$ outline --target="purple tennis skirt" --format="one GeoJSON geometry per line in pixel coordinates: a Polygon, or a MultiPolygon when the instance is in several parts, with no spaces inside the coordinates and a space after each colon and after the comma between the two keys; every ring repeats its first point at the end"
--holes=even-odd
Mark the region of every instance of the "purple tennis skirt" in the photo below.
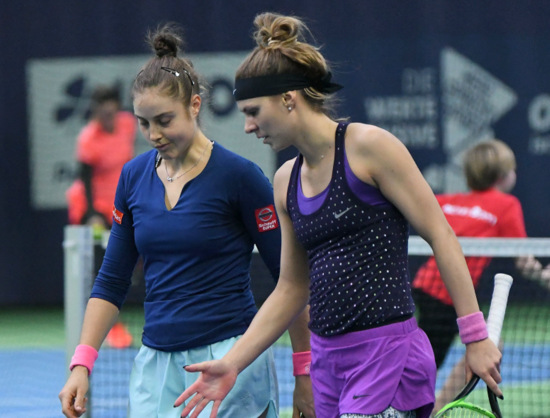
{"type": "Polygon", "coordinates": [[[371,329],[330,337],[321,337],[311,334],[312,361],[311,372],[316,412],[317,416],[329,418],[338,417],[343,414],[377,414],[391,406],[402,411],[416,410],[418,418],[429,417],[435,400],[436,367],[432,348],[426,335],[417,325],[415,317],[408,320],[371,329]]]}

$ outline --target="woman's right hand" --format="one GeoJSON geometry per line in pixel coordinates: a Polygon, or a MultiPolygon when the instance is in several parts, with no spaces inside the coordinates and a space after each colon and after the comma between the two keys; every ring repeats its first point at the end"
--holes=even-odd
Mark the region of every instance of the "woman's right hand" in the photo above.
{"type": "Polygon", "coordinates": [[[86,395],[88,391],[89,387],[88,368],[81,366],[76,366],[73,369],[65,385],[59,394],[59,398],[62,406],[62,413],[68,418],[74,418],[79,417],[85,413],[87,400],[86,395]]]}
{"type": "Polygon", "coordinates": [[[201,372],[199,378],[177,398],[174,407],[178,407],[188,400],[190,400],[183,410],[181,416],[186,417],[192,412],[189,418],[196,418],[205,407],[212,401],[213,405],[212,411],[210,417],[213,418],[217,416],[217,412],[222,401],[227,395],[234,385],[238,374],[237,368],[226,361],[222,360],[214,360],[186,366],[184,367],[187,372],[201,372]]]}

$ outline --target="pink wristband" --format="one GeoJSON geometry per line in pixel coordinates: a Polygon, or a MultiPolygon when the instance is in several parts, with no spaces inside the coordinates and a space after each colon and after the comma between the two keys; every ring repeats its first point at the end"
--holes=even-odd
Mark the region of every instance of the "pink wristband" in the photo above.
{"type": "Polygon", "coordinates": [[[305,352],[301,352],[293,353],[292,357],[293,359],[293,375],[296,376],[306,375],[310,375],[311,351],[307,351],[305,352]]]}
{"type": "Polygon", "coordinates": [[[457,318],[457,322],[459,330],[460,337],[463,344],[467,344],[485,339],[488,337],[488,332],[486,324],[483,315],[484,314],[480,311],[461,317],[457,318]]]}
{"type": "Polygon", "coordinates": [[[90,375],[94,366],[94,364],[98,356],[98,351],[94,348],[88,345],[80,344],[76,348],[69,367],[71,371],[75,366],[85,366],[88,370],[88,375],[90,375]]]}

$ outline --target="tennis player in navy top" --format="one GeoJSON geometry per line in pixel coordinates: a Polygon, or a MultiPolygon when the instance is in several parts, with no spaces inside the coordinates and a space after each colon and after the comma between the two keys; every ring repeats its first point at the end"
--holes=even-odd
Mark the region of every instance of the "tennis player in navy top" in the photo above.
{"type": "MultiPolygon", "coordinates": [[[[272,185],[258,166],[206,137],[197,123],[202,102],[200,79],[189,60],[176,56],[182,41],[176,26],[170,24],[160,27],[148,37],[155,54],[136,76],[132,90],[135,115],[142,133],[154,149],[139,155],[124,166],[119,181],[113,209],[113,226],[102,266],[95,281],[85,315],[80,343],[71,362],[71,374],[60,395],[63,411],[67,417],[77,417],[85,412],[89,377],[103,339],[116,319],[129,289],[132,271],[140,255],[143,260],[146,289],[144,306],[145,318],[141,348],[134,362],[130,380],[129,417],[179,417],[184,406],[174,408],[175,400],[199,375],[184,371],[185,364],[221,358],[245,332],[257,310],[251,289],[249,272],[254,244],[274,278],[279,276],[280,248],[280,225],[274,206],[272,185]]],[[[241,374],[228,400],[217,412],[220,417],[278,417],[278,388],[272,353],[268,349],[241,374]]],[[[310,377],[305,373],[298,373],[295,394],[295,412],[312,415],[313,405],[310,377]]],[[[307,311],[303,310],[300,321],[290,329],[293,348],[299,353],[310,351],[307,311]]],[[[201,416],[210,415],[207,407],[201,416]]]]}
{"type": "Polygon", "coordinates": [[[467,366],[482,378],[500,396],[499,350],[487,337],[486,325],[479,307],[461,248],[431,191],[404,145],[390,133],[372,125],[338,121],[332,117],[331,98],[341,86],[331,81],[330,69],[320,51],[306,40],[308,29],[299,18],[263,12],[255,20],[257,45],[237,70],[234,95],[245,118],[245,131],[254,134],[277,151],[293,145],[300,151],[298,157],[285,163],[276,173],[274,183],[275,202],[282,230],[282,253],[280,277],[276,288],[261,308],[246,333],[222,359],[186,366],[187,371],[201,372],[201,377],[181,395],[176,404],[187,403],[182,416],[196,417],[205,405],[214,404],[211,417],[224,407],[224,398],[233,386],[236,377],[280,335],[309,302],[311,339],[311,375],[316,416],[322,418],[378,417],[383,418],[428,417],[433,407],[436,370],[432,348],[426,335],[416,324],[407,263],[407,250],[409,223],[430,244],[458,315],[462,341],[467,345],[467,366]]]}

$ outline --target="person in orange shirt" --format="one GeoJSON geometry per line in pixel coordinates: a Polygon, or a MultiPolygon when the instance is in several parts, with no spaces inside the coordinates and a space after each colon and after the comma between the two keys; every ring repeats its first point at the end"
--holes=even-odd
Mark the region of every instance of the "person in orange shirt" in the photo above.
{"type": "MultiPolygon", "coordinates": [[[[78,162],[78,177],[67,191],[68,213],[68,220],[70,224],[94,226],[94,231],[101,232],[112,227],[112,213],[117,184],[123,165],[134,156],[134,146],[137,129],[135,118],[130,112],[121,110],[121,103],[118,89],[108,86],[97,86],[91,96],[91,119],[83,128],[79,134],[77,141],[76,158],[78,162]]],[[[112,347],[123,348],[129,346],[133,338],[120,321],[113,328],[107,337],[107,341],[112,347]]],[[[96,267],[99,268],[104,252],[102,246],[97,245],[95,249],[96,255],[96,267]]]]}
{"type": "Polygon", "coordinates": [[[134,156],[134,146],[136,134],[136,123],[133,115],[129,112],[121,110],[119,91],[114,87],[98,86],[93,92],[91,98],[91,119],[80,132],[77,142],[76,158],[79,164],[79,176],[67,192],[69,223],[76,224],[101,225],[106,228],[110,228],[112,224],[112,209],[119,176],[124,164],[134,156]]]}

